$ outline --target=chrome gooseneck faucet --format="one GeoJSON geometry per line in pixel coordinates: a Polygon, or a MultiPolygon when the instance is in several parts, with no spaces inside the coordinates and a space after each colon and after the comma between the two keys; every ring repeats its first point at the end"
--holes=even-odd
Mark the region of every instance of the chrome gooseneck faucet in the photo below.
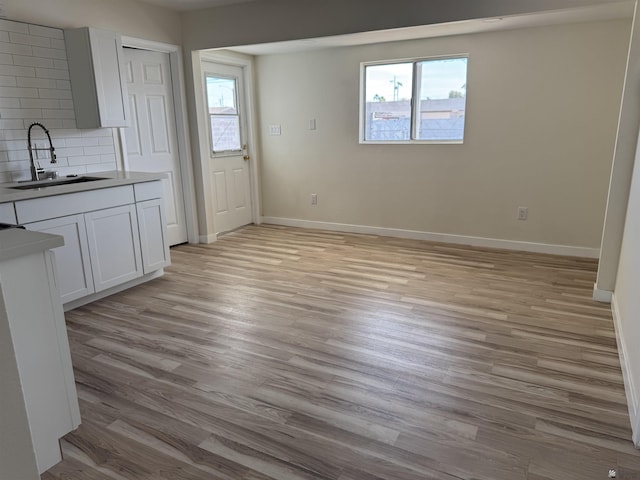
{"type": "Polygon", "coordinates": [[[48,130],[42,123],[35,122],[30,125],[28,131],[28,149],[30,157],[30,163],[31,177],[32,181],[36,181],[40,179],[40,174],[44,172],[40,165],[36,167],[36,163],[34,159],[34,152],[41,151],[49,151],[51,156],[50,163],[56,163],[56,159],[55,148],[53,147],[51,138],[48,130]],[[39,126],[45,133],[48,139],[49,144],[49,148],[33,148],[31,138],[32,127],[39,126]]]}

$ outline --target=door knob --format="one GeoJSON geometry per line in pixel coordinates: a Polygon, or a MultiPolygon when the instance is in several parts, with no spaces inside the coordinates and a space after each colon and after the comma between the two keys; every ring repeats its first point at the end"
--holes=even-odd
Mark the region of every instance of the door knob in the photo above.
{"type": "Polygon", "coordinates": [[[244,155],[243,158],[245,161],[249,161],[250,159],[249,155],[244,155]]]}

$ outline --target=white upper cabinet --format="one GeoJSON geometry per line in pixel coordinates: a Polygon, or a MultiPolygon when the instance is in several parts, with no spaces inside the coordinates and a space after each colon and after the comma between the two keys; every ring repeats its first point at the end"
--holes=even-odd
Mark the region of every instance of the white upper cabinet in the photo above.
{"type": "Polygon", "coordinates": [[[120,37],[117,33],[88,27],[75,29],[68,29],[64,31],[77,128],[128,127],[128,97],[122,58],[122,46],[120,37]]]}

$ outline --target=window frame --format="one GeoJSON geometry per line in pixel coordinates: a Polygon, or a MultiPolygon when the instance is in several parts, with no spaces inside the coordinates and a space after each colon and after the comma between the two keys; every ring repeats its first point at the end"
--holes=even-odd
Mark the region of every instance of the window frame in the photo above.
{"type": "Polygon", "coordinates": [[[469,62],[470,56],[468,53],[451,54],[422,57],[416,57],[360,62],[360,69],[359,119],[359,144],[374,145],[398,145],[427,144],[444,145],[448,144],[455,145],[464,144],[466,133],[466,118],[467,102],[465,96],[465,109],[463,133],[463,138],[460,140],[424,140],[415,138],[419,127],[418,122],[418,113],[415,107],[416,103],[415,99],[419,88],[418,83],[418,69],[417,64],[421,62],[465,58],[467,61],[466,77],[468,84],[469,62]],[[366,122],[366,69],[368,66],[402,64],[400,63],[412,63],[412,87],[410,105],[411,111],[410,140],[365,140],[366,122]]]}

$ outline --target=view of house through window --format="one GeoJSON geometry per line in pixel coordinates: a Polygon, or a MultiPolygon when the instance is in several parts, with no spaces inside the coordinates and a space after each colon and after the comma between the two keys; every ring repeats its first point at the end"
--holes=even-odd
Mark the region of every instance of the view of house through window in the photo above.
{"type": "Polygon", "coordinates": [[[467,73],[467,57],[452,57],[448,58],[426,59],[398,63],[370,64],[364,66],[364,112],[363,136],[362,140],[382,143],[401,141],[461,142],[464,138],[467,73]]]}
{"type": "Polygon", "coordinates": [[[211,139],[211,144],[213,153],[235,152],[241,150],[240,122],[238,109],[236,89],[236,80],[233,78],[223,78],[206,75],[206,82],[208,110],[210,119],[211,139]]]}

